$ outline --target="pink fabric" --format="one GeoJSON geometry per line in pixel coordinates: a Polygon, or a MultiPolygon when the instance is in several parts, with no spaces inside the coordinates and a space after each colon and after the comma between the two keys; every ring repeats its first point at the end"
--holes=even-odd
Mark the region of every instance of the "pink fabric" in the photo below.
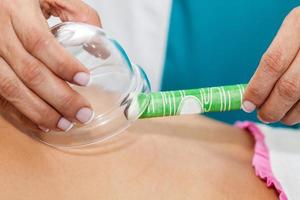
{"type": "Polygon", "coordinates": [[[272,171],[269,154],[268,148],[265,142],[265,138],[263,133],[260,130],[254,123],[250,122],[238,122],[237,121],[236,126],[243,129],[248,130],[248,132],[252,134],[256,142],[255,143],[255,152],[252,160],[252,164],[255,170],[257,176],[259,177],[266,182],[267,187],[274,187],[277,191],[279,195],[279,199],[282,200],[288,200],[287,196],[278,180],[277,180],[272,171]]]}

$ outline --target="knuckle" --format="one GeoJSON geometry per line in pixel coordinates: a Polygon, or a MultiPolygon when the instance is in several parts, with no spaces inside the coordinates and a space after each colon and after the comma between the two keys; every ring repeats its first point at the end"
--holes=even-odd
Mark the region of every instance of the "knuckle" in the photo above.
{"type": "Polygon", "coordinates": [[[67,81],[71,81],[73,80],[73,76],[79,71],[78,68],[79,68],[77,62],[71,58],[67,56],[65,56],[63,57],[57,58],[55,64],[54,68],[52,70],[59,76],[63,79],[67,81]]]}
{"type": "Polygon", "coordinates": [[[45,37],[41,35],[43,34],[38,34],[38,36],[33,38],[31,37],[27,40],[29,40],[28,43],[28,49],[30,52],[37,53],[44,50],[45,49],[46,49],[49,44],[50,39],[49,41],[48,37],[45,37]]]}
{"type": "Polygon", "coordinates": [[[53,70],[58,76],[67,81],[72,82],[73,80],[73,78],[77,72],[83,71],[85,68],[82,69],[82,67],[80,63],[74,58],[74,60],[72,57],[64,56],[66,57],[58,58],[56,62],[55,67],[53,70]]]}
{"type": "Polygon", "coordinates": [[[77,109],[77,108],[81,101],[81,97],[77,94],[68,94],[70,95],[65,95],[61,98],[59,107],[57,108],[61,111],[65,111],[64,112],[68,111],[71,113],[65,113],[70,116],[71,115],[73,110],[77,109]]]}
{"type": "Polygon", "coordinates": [[[35,61],[31,59],[29,60],[25,60],[23,63],[22,71],[21,74],[22,78],[27,84],[34,85],[40,84],[43,79],[43,76],[41,66],[35,61]]]}
{"type": "Polygon", "coordinates": [[[255,87],[249,87],[248,91],[247,89],[248,95],[246,96],[251,97],[252,101],[254,101],[253,103],[257,104],[258,106],[263,100],[263,95],[260,89],[255,87]]]}
{"type": "Polygon", "coordinates": [[[298,87],[295,81],[288,79],[283,79],[278,83],[277,90],[277,91],[280,97],[284,98],[286,100],[294,100],[298,95],[298,87]]]}
{"type": "Polygon", "coordinates": [[[283,62],[282,55],[281,51],[276,51],[272,53],[265,53],[262,58],[261,62],[262,70],[266,72],[266,73],[271,75],[272,76],[277,76],[284,72],[284,66],[283,62]]]}
{"type": "Polygon", "coordinates": [[[3,96],[3,97],[7,98],[11,100],[19,97],[20,95],[20,91],[18,86],[16,82],[10,78],[3,78],[5,79],[1,80],[0,87],[1,92],[3,96]]]}
{"type": "Polygon", "coordinates": [[[56,68],[54,69],[58,75],[59,73],[60,75],[65,73],[67,73],[65,72],[69,70],[68,65],[69,67],[71,62],[70,59],[65,57],[61,57],[62,58],[58,58],[56,61],[56,68]]]}

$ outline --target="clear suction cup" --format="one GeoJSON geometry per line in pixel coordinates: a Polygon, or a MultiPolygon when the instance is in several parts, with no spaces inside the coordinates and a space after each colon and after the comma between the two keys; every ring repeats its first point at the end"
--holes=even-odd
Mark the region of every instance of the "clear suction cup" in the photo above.
{"type": "Polygon", "coordinates": [[[141,93],[147,97],[150,90],[149,83],[145,74],[141,68],[136,65],[131,63],[125,52],[119,44],[114,40],[109,38],[101,28],[81,23],[66,22],[68,23],[62,23],[52,28],[52,32],[61,44],[68,51],[82,63],[86,67],[90,70],[91,78],[89,85],[85,87],[81,87],[70,84],[72,88],[78,92],[90,102],[95,112],[95,116],[92,122],[85,125],[81,124],[75,124],[74,128],[67,132],[58,132],[40,133],[35,136],[43,142],[52,146],[59,147],[71,147],[82,146],[95,143],[104,140],[117,134],[123,131],[133,122],[138,119],[149,103],[149,98],[145,98],[144,102],[140,102],[140,109],[128,118],[127,113],[137,96],[141,93]]]}

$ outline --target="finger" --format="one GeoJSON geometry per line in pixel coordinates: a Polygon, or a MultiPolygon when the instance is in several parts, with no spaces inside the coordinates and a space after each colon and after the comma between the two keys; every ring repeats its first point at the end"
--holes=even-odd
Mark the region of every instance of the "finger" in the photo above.
{"type": "Polygon", "coordinates": [[[60,115],[56,111],[43,101],[36,95],[27,88],[18,78],[5,61],[0,57],[0,95],[3,97],[15,107],[23,114],[36,124],[51,129],[55,130],[59,129],[65,131],[73,127],[71,123],[66,123],[65,119],[60,117],[60,115]]]}
{"type": "Polygon", "coordinates": [[[284,74],[277,82],[275,86],[270,95],[259,111],[258,114],[263,121],[268,122],[276,122],[281,120],[285,115],[299,99],[300,97],[300,54],[298,54],[294,61],[289,68],[284,74]]]}
{"type": "Polygon", "coordinates": [[[255,108],[259,108],[268,97],[274,86],[277,81],[281,76],[287,69],[293,61],[298,52],[300,45],[300,38],[298,33],[300,32],[300,25],[299,20],[300,12],[298,8],[290,13],[284,21],[280,29],[272,43],[264,55],[261,60],[258,68],[254,75],[250,81],[249,85],[245,92],[244,97],[243,109],[247,112],[252,112],[255,108]]]}
{"type": "Polygon", "coordinates": [[[2,49],[7,49],[2,52],[2,54],[8,63],[14,70],[20,79],[33,91],[40,97],[53,107],[69,120],[74,121],[76,120],[82,123],[90,122],[93,116],[93,112],[89,103],[85,99],[72,89],[70,87],[68,84],[56,76],[41,63],[25,51],[23,47],[16,36],[11,32],[8,37],[10,38],[9,43],[4,43],[2,49]]]}
{"type": "Polygon", "coordinates": [[[287,125],[292,126],[298,124],[300,121],[300,102],[298,101],[290,110],[282,119],[281,122],[282,122],[287,125]]]}
{"type": "Polygon", "coordinates": [[[46,16],[52,15],[60,18],[63,22],[66,21],[73,21],[86,23],[97,26],[98,26],[102,27],[100,18],[97,12],[91,7],[85,3],[81,0],[72,0],[74,1],[66,0],[57,0],[47,1],[48,0],[41,2],[41,7],[45,16],[48,17],[46,16]]]}
{"type": "Polygon", "coordinates": [[[21,15],[17,15],[12,18],[12,23],[18,38],[21,42],[26,50],[35,57],[39,60],[53,72],[58,76],[67,81],[73,83],[83,86],[87,85],[89,83],[90,75],[88,70],[76,59],[69,54],[59,43],[50,32],[47,25],[45,20],[42,15],[41,11],[38,13],[30,12],[26,14],[27,18],[32,21],[24,26],[24,20],[19,17],[21,15]]]}

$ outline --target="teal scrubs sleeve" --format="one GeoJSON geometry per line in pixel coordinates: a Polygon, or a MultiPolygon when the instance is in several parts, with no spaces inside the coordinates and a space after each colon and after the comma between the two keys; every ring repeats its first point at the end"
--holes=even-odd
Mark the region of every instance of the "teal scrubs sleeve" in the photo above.
{"type": "MultiPolygon", "coordinates": [[[[162,82],[162,90],[184,89],[195,88],[243,83],[247,83],[255,71],[262,55],[272,40],[286,15],[295,7],[300,4],[300,0],[243,0],[239,1],[193,0],[173,0],[165,64],[162,82]]],[[[256,114],[246,114],[241,111],[221,113],[208,114],[210,117],[230,123],[240,120],[251,120],[256,121],[256,114]]]]}

